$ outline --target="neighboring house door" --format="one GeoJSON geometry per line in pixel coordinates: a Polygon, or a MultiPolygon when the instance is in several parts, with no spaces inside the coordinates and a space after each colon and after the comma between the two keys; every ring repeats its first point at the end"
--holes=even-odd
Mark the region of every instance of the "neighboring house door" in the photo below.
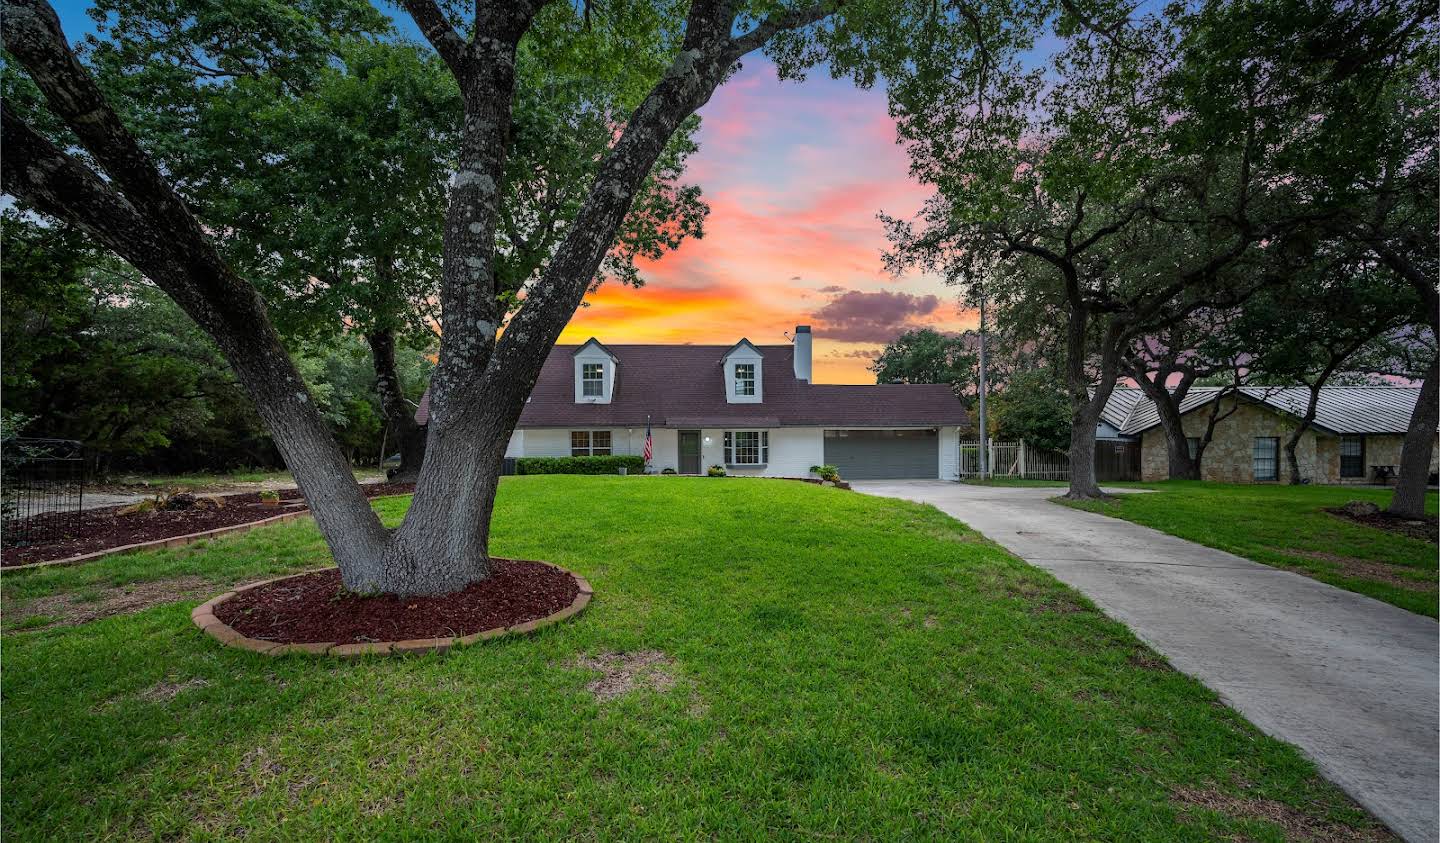
{"type": "Polygon", "coordinates": [[[678,434],[678,457],[679,473],[684,474],[701,474],[701,441],[700,430],[680,430],[678,434]]]}

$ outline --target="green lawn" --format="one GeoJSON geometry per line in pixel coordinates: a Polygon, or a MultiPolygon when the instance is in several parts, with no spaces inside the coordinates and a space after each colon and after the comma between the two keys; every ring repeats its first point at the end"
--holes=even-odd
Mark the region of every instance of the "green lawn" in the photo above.
{"type": "MultiPolygon", "coordinates": [[[[187,613],[201,596],[88,623],[4,633],[3,814],[8,839],[187,838],[826,839],[1285,840],[1277,819],[1324,839],[1351,839],[1376,827],[1292,748],[1264,736],[1197,683],[1179,674],[1078,595],[932,508],[801,483],[705,478],[507,477],[496,508],[493,548],[498,554],[553,561],[589,577],[597,598],[580,617],[529,638],[498,641],[441,655],[348,662],[267,658],[221,647],[191,626],[187,613]],[[613,653],[648,653],[639,688],[604,701],[587,689],[613,653]]],[[[302,521],[169,551],[120,557],[88,566],[3,576],[7,624],[32,601],[113,600],[119,584],[139,593],[177,581],[208,595],[232,582],[315,565],[326,557],[312,524],[302,521]]],[[[386,521],[396,523],[409,501],[377,501],[386,521]]]]}
{"type": "MultiPolygon", "coordinates": [[[[1273,566],[1293,570],[1338,587],[1361,593],[1430,617],[1437,617],[1437,549],[1434,544],[1336,518],[1322,510],[1354,500],[1369,500],[1386,507],[1393,492],[1381,489],[1311,486],[1220,484],[1195,481],[1167,481],[1149,486],[1158,492],[1119,496],[1108,502],[1057,502],[1125,519],[1273,566]]],[[[1427,495],[1427,513],[1436,518],[1437,496],[1433,491],[1427,495]]]]}

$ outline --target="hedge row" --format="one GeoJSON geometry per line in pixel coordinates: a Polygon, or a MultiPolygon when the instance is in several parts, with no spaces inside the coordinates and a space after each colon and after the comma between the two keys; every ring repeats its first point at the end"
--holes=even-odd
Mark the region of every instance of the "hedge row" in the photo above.
{"type": "Polygon", "coordinates": [[[619,468],[624,467],[631,473],[642,474],[645,464],[642,456],[609,456],[551,457],[521,457],[516,459],[516,475],[567,474],[599,475],[617,474],[619,468]]]}

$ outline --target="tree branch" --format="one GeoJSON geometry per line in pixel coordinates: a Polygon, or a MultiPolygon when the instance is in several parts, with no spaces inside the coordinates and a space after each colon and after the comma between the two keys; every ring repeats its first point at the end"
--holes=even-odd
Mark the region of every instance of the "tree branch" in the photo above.
{"type": "Polygon", "coordinates": [[[781,32],[800,28],[818,22],[844,5],[845,0],[823,0],[812,5],[792,8],[773,13],[762,20],[748,32],[730,39],[730,46],[726,53],[728,60],[727,65],[756,49],[764,46],[772,38],[781,32]]]}
{"type": "Polygon", "coordinates": [[[400,0],[424,36],[440,56],[457,80],[463,82],[473,74],[475,62],[469,45],[455,30],[434,0],[400,0]]]}

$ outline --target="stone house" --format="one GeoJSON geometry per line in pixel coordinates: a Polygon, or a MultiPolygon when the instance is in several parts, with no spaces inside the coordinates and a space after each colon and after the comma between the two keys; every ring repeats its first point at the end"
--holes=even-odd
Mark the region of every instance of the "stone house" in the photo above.
{"type": "MultiPolygon", "coordinates": [[[[1404,435],[1420,391],[1418,387],[1382,386],[1368,387],[1322,387],[1316,418],[1296,447],[1301,481],[1322,484],[1372,484],[1398,471],[1404,435]]],[[[1193,454],[1219,401],[1222,416],[1200,462],[1202,480],[1235,483],[1290,482],[1290,471],[1283,447],[1303,416],[1309,396],[1306,388],[1248,387],[1222,397],[1219,387],[1193,387],[1181,405],[1182,423],[1193,454]]],[[[1165,435],[1155,406],[1138,388],[1115,388],[1097,427],[1097,440],[1139,443],[1142,480],[1165,480],[1168,470],[1165,435]]],[[[1434,475],[1440,462],[1440,444],[1433,446],[1429,472],[1434,475]]]]}

